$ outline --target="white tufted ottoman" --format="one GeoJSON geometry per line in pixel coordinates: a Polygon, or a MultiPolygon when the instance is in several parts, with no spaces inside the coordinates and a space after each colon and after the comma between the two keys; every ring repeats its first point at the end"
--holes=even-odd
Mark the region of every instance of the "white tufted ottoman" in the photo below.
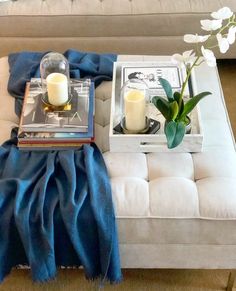
{"type": "MultiPolygon", "coordinates": [[[[109,147],[108,139],[111,87],[111,82],[103,82],[96,91],[96,139],[99,146],[104,152],[104,156],[111,179],[119,233],[122,267],[131,268],[236,268],[236,162],[235,145],[225,106],[218,74],[216,69],[202,65],[197,71],[196,75],[199,91],[210,90],[213,94],[202,101],[200,105],[203,122],[204,141],[203,152],[194,154],[186,153],[112,153],[108,151],[109,147]]],[[[0,58],[0,143],[9,138],[12,127],[17,126],[18,119],[14,112],[14,99],[7,92],[8,68],[7,58],[0,58]]],[[[135,57],[120,56],[118,60],[129,60],[135,57]]]]}
{"type": "MultiPolygon", "coordinates": [[[[227,114],[217,69],[202,65],[196,72],[197,83],[199,92],[210,90],[213,94],[200,102],[204,136],[203,152],[194,154],[186,153],[152,153],[148,154],[136,153],[112,153],[108,151],[108,136],[111,86],[109,82],[103,83],[96,91],[96,137],[99,145],[105,150],[104,156],[111,178],[114,202],[116,210],[118,224],[122,265],[123,267],[144,268],[236,268],[236,163],[235,144],[227,114]]],[[[118,61],[139,60],[153,60],[153,57],[119,56],[118,61]]]]}

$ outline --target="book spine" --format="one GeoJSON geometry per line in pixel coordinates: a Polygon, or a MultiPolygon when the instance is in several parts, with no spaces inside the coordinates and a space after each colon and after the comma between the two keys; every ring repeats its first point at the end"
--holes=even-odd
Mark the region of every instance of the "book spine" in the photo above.
{"type": "Polygon", "coordinates": [[[47,141],[46,139],[44,140],[19,140],[18,143],[20,145],[27,145],[32,144],[37,145],[41,145],[48,144],[46,145],[53,144],[76,144],[87,143],[94,142],[95,140],[95,138],[90,138],[92,139],[78,140],[70,140],[72,139],[64,140],[55,140],[47,141]]]}

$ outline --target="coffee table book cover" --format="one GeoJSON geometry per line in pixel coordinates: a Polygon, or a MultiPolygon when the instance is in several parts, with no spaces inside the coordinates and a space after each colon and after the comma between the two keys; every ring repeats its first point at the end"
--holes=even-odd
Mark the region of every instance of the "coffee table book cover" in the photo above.
{"type": "Polygon", "coordinates": [[[94,84],[88,79],[84,80],[72,79],[70,87],[71,89],[71,96],[67,104],[63,106],[57,107],[50,106],[42,97],[42,94],[40,84],[41,80],[37,78],[33,78],[30,83],[27,84],[25,94],[23,108],[20,122],[18,138],[18,146],[21,148],[30,148],[34,147],[38,148],[43,147],[75,147],[88,142],[94,141],[94,84]]]}
{"type": "MultiPolygon", "coordinates": [[[[148,85],[149,91],[150,96],[164,96],[165,93],[159,81],[158,82],[159,78],[164,78],[168,80],[171,85],[173,90],[180,92],[182,88],[182,84],[186,76],[186,71],[183,69],[177,66],[170,61],[166,62],[146,62],[138,62],[132,63],[128,62],[122,64],[121,69],[121,86],[123,86],[128,80],[133,79],[138,79],[142,80],[148,85]]],[[[192,89],[187,87],[184,94],[188,95],[190,94],[189,89],[192,89]]]]}

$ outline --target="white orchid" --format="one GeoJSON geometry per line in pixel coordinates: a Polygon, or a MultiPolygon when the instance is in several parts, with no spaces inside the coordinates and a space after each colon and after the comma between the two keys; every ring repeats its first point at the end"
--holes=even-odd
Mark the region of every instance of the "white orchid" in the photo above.
{"type": "Polygon", "coordinates": [[[207,65],[211,67],[215,67],[216,65],[216,59],[214,54],[211,50],[203,48],[205,47],[203,46],[202,45],[201,50],[202,54],[205,61],[206,61],[207,65]]]}
{"type": "Polygon", "coordinates": [[[216,20],[211,20],[205,19],[207,20],[201,20],[200,22],[202,26],[201,28],[206,31],[213,31],[218,29],[222,27],[222,19],[216,20]]]}
{"type": "Polygon", "coordinates": [[[188,50],[190,51],[185,51],[182,55],[180,54],[174,54],[172,57],[172,62],[180,67],[184,67],[186,64],[190,63],[194,60],[195,56],[195,53],[193,53],[193,50],[188,50]]]}
{"type": "Polygon", "coordinates": [[[236,26],[231,26],[229,29],[228,33],[227,38],[229,44],[233,44],[235,41],[236,27],[236,26]]]}
{"type": "Polygon", "coordinates": [[[185,35],[184,36],[184,41],[187,43],[201,43],[206,41],[210,36],[211,35],[206,35],[202,36],[197,34],[187,34],[185,35]]]}
{"type": "Polygon", "coordinates": [[[222,52],[223,54],[227,52],[229,48],[229,43],[227,39],[228,38],[222,37],[222,36],[219,32],[216,36],[218,43],[221,54],[222,52]]]}
{"type": "Polygon", "coordinates": [[[214,19],[221,20],[219,19],[223,20],[228,19],[233,15],[233,13],[230,8],[226,7],[224,7],[215,12],[212,12],[211,15],[214,19]]]}
{"type": "Polygon", "coordinates": [[[211,67],[216,67],[216,58],[212,49],[219,47],[221,53],[225,53],[229,48],[230,44],[234,43],[236,39],[236,17],[229,8],[225,7],[211,14],[214,19],[210,20],[209,19],[201,20],[201,25],[203,30],[208,31],[207,35],[189,34],[184,35],[184,42],[191,44],[195,44],[195,49],[186,51],[182,54],[174,54],[172,57],[172,62],[180,67],[182,67],[186,73],[186,76],[182,84],[181,90],[173,93],[171,84],[165,78],[159,78],[159,81],[166,94],[167,99],[160,96],[154,96],[152,99],[153,104],[156,106],[165,118],[165,126],[164,130],[167,140],[168,148],[173,148],[179,145],[182,141],[186,131],[186,127],[189,123],[189,119],[188,114],[193,110],[200,100],[211,94],[210,92],[203,92],[199,93],[186,102],[184,101],[185,90],[188,86],[194,67],[200,66],[204,62],[211,67]]]}

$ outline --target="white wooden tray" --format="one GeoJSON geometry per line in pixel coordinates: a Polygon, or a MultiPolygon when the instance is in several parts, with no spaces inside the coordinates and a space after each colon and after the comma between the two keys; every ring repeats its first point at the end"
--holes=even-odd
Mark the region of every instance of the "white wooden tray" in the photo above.
{"type": "MultiPolygon", "coordinates": [[[[116,127],[120,120],[120,100],[121,78],[121,68],[123,65],[133,63],[131,62],[114,62],[113,74],[112,95],[111,104],[110,127],[109,135],[110,149],[111,152],[198,152],[202,151],[203,137],[201,122],[200,106],[198,106],[193,110],[190,116],[191,120],[192,128],[190,134],[186,134],[181,144],[173,149],[168,149],[167,144],[166,137],[164,133],[164,118],[152,104],[150,112],[151,112],[150,117],[156,119],[161,123],[161,127],[159,131],[155,134],[120,134],[114,131],[115,125],[116,127]]],[[[194,72],[192,75],[192,85],[194,94],[198,93],[197,92],[197,88],[194,76],[194,72]]]]}

